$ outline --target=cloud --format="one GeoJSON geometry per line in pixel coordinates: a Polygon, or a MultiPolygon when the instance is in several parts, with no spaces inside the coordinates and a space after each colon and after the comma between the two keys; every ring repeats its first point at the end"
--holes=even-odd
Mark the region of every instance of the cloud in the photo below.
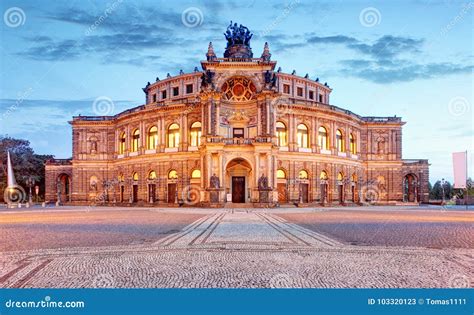
{"type": "Polygon", "coordinates": [[[474,68],[472,65],[462,65],[447,63],[439,63],[417,64],[407,60],[370,61],[362,59],[354,59],[352,60],[344,60],[340,62],[344,67],[338,71],[341,75],[361,78],[375,83],[386,84],[397,82],[407,82],[419,79],[426,79],[455,74],[461,74],[470,73],[474,68]]]}
{"type": "MultiPolygon", "coordinates": [[[[130,65],[149,65],[150,53],[149,49],[155,52],[159,49],[161,58],[170,53],[174,49],[182,48],[185,41],[187,48],[206,43],[210,37],[208,33],[220,34],[225,24],[217,13],[224,8],[212,6],[209,2],[203,2],[203,11],[209,13],[204,15],[203,25],[193,28],[188,28],[182,23],[181,16],[182,12],[157,6],[136,6],[119,2],[114,9],[106,13],[105,8],[87,10],[75,7],[63,8],[45,14],[44,19],[72,24],[79,26],[79,32],[72,32],[76,35],[66,38],[53,38],[45,36],[23,38],[32,44],[27,50],[18,52],[17,55],[30,59],[46,61],[71,60],[80,58],[93,57],[101,58],[109,63],[125,63],[128,55],[130,65]],[[191,31],[194,36],[188,36],[191,31]],[[113,57],[121,54],[120,58],[113,57]]],[[[182,56],[172,56],[176,59],[182,56]]]]}
{"type": "Polygon", "coordinates": [[[420,54],[425,40],[408,37],[385,35],[372,42],[363,42],[356,38],[343,35],[326,36],[324,37],[311,34],[305,38],[308,45],[312,45],[325,44],[340,45],[361,55],[366,58],[357,58],[338,61],[342,68],[336,70],[337,75],[350,76],[361,78],[375,83],[384,84],[388,84],[396,82],[406,82],[418,79],[426,79],[455,74],[462,74],[471,72],[473,69],[473,64],[455,64],[446,62],[432,63],[415,63],[413,56],[420,54]]]}

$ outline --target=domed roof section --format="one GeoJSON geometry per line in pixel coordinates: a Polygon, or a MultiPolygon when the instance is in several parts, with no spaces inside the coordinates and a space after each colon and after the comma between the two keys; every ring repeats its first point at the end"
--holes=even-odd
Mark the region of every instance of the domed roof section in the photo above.
{"type": "Polygon", "coordinates": [[[253,58],[253,54],[250,45],[250,40],[253,35],[249,30],[249,29],[241,24],[239,25],[231,21],[224,34],[227,40],[227,44],[226,49],[224,55],[225,58],[253,58]]]}

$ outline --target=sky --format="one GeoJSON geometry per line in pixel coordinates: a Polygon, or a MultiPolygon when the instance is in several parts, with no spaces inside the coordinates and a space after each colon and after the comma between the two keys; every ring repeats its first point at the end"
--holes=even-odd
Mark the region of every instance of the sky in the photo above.
{"type": "Polygon", "coordinates": [[[473,79],[473,1],[433,0],[393,1],[313,1],[293,0],[280,2],[267,0],[227,1],[141,1],[121,0],[99,1],[19,1],[1,0],[0,5],[0,112],[0,134],[27,139],[37,153],[55,155],[58,159],[71,157],[71,126],[67,123],[75,115],[115,114],[144,102],[143,86],[149,81],[192,70],[204,59],[208,44],[212,40],[217,55],[222,57],[226,43],[223,33],[231,20],[248,27],[253,33],[251,44],[255,56],[260,56],[265,42],[269,43],[272,58],[283,71],[318,78],[332,87],[331,103],[364,116],[401,116],[406,123],[403,129],[403,159],[430,159],[430,182],[443,178],[452,181],[452,152],[469,150],[469,176],[473,174],[472,150],[474,146],[473,79]]]}

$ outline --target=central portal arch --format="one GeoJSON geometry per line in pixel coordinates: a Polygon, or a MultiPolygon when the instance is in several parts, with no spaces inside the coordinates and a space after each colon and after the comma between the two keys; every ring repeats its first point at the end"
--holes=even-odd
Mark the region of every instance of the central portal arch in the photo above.
{"type": "Polygon", "coordinates": [[[250,198],[250,193],[252,186],[251,179],[253,175],[252,167],[250,163],[246,160],[242,158],[235,158],[228,162],[226,166],[226,178],[225,182],[227,183],[226,192],[231,195],[231,199],[232,203],[244,203],[249,202],[250,198]]]}

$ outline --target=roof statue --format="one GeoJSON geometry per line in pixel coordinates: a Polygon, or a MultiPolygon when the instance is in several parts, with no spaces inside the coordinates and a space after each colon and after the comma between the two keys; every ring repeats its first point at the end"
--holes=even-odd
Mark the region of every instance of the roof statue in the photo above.
{"type": "Polygon", "coordinates": [[[253,54],[250,45],[250,40],[253,35],[249,30],[249,29],[241,24],[233,23],[231,21],[224,34],[226,38],[227,42],[226,49],[224,55],[225,58],[252,58],[253,54]]]}

